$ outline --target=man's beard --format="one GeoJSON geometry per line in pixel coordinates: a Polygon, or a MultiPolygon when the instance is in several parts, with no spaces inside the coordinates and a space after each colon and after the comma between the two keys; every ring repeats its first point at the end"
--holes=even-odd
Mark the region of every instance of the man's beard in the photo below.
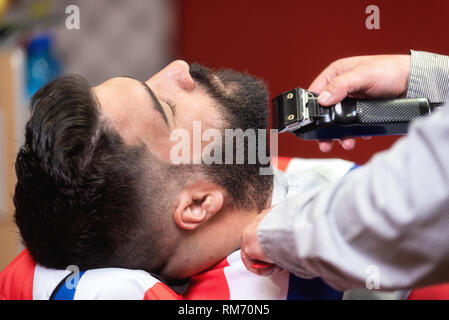
{"type": "Polygon", "coordinates": [[[241,128],[242,130],[251,129],[267,129],[268,123],[268,91],[264,82],[248,74],[226,69],[222,69],[215,71],[196,63],[190,64],[190,75],[195,82],[203,86],[214,99],[218,102],[228,129],[232,129],[241,128]]]}
{"type": "MultiPolygon", "coordinates": [[[[248,129],[255,131],[256,140],[252,150],[256,152],[256,164],[248,164],[248,145],[246,144],[244,164],[237,164],[235,160],[236,152],[234,143],[234,160],[232,164],[221,164],[201,165],[203,171],[215,182],[223,186],[230,194],[236,207],[261,210],[268,205],[267,201],[270,197],[272,190],[272,175],[260,175],[260,168],[269,165],[260,163],[259,154],[259,140],[258,129],[268,130],[268,91],[264,82],[248,74],[226,69],[214,71],[199,64],[195,63],[190,65],[190,75],[194,81],[205,89],[217,103],[220,112],[225,124],[225,129],[240,129],[244,131],[248,129]]],[[[264,139],[265,149],[265,157],[267,154],[266,139],[264,139]]],[[[223,144],[222,151],[227,150],[223,144]]]]}

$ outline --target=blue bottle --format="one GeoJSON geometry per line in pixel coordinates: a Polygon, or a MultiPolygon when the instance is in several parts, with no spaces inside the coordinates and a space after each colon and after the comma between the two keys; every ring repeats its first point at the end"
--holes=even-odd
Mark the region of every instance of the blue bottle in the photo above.
{"type": "Polygon", "coordinates": [[[61,75],[61,67],[59,61],[53,53],[52,50],[53,45],[51,36],[48,34],[40,34],[31,40],[28,47],[27,71],[27,94],[29,98],[40,88],[47,83],[61,75]]]}

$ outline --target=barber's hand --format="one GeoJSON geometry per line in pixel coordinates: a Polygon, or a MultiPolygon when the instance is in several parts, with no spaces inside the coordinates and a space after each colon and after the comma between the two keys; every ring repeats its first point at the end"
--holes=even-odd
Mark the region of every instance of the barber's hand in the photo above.
{"type": "MultiPolygon", "coordinates": [[[[342,100],[347,96],[358,98],[383,98],[403,96],[406,92],[410,70],[410,61],[411,59],[409,55],[377,55],[375,56],[363,56],[346,58],[338,60],[332,63],[313,81],[308,90],[312,92],[319,93],[318,101],[321,105],[326,106],[334,105],[342,100]]],[[[353,149],[355,145],[355,139],[348,138],[340,141],[344,149],[349,150],[353,149]]],[[[326,152],[330,151],[332,147],[332,141],[320,141],[319,146],[321,151],[326,152]]]]}
{"type": "Polygon", "coordinates": [[[273,264],[273,261],[266,255],[261,246],[258,239],[257,232],[258,227],[262,220],[268,213],[272,208],[268,208],[261,212],[244,230],[242,235],[241,252],[241,256],[244,264],[247,269],[252,272],[259,275],[263,276],[267,276],[272,274],[272,273],[281,271],[282,269],[273,264]]]}

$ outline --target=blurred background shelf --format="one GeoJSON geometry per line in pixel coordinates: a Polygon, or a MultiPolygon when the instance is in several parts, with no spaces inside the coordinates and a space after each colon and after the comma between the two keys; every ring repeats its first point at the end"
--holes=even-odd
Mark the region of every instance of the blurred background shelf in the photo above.
{"type": "Polygon", "coordinates": [[[4,267],[8,261],[16,255],[20,245],[20,240],[13,221],[13,211],[12,196],[14,191],[15,179],[14,163],[18,147],[21,145],[23,137],[23,130],[24,123],[27,117],[24,96],[24,77],[25,55],[22,49],[18,48],[0,48],[0,73],[1,77],[0,86],[0,244],[1,248],[0,253],[0,268],[4,267]]]}

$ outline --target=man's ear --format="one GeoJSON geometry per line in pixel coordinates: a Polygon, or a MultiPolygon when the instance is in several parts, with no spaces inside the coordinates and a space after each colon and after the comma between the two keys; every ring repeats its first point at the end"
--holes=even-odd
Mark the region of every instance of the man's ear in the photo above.
{"type": "Polygon", "coordinates": [[[180,228],[188,230],[193,230],[215,215],[223,207],[224,199],[224,189],[217,184],[206,181],[198,181],[184,187],[178,195],[177,203],[174,214],[174,218],[175,222],[180,228]]]}

